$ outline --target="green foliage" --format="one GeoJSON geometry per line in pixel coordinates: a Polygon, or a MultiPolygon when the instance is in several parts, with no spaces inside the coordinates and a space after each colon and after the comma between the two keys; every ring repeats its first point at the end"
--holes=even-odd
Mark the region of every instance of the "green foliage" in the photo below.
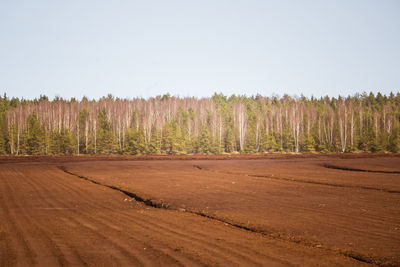
{"type": "Polygon", "coordinates": [[[14,155],[18,153],[18,149],[17,130],[15,124],[11,124],[10,127],[10,129],[8,133],[9,134],[8,137],[7,137],[10,148],[10,149],[9,153],[14,155]]]}
{"type": "Polygon", "coordinates": [[[377,152],[382,152],[384,151],[384,147],[382,145],[379,141],[379,137],[377,136],[372,128],[366,128],[363,135],[360,139],[359,148],[364,151],[377,152]]]}
{"type": "Polygon", "coordinates": [[[294,144],[294,138],[292,134],[292,132],[288,124],[287,124],[283,131],[283,133],[281,137],[281,145],[282,149],[286,152],[293,152],[294,150],[295,145],[294,144]]]}
{"type": "Polygon", "coordinates": [[[107,117],[107,114],[105,109],[104,109],[99,113],[98,118],[99,125],[97,149],[98,153],[103,154],[108,154],[115,153],[117,150],[117,143],[112,131],[112,127],[110,122],[107,117]]]}
{"type": "Polygon", "coordinates": [[[395,128],[394,134],[390,136],[388,144],[388,150],[395,153],[400,153],[400,127],[396,129],[395,128]]]}
{"type": "Polygon", "coordinates": [[[225,134],[224,140],[224,144],[225,152],[230,153],[237,151],[235,142],[235,138],[234,134],[233,127],[232,123],[228,123],[225,134]]]}
{"type": "Polygon", "coordinates": [[[127,146],[125,150],[126,153],[133,155],[141,155],[146,153],[146,147],[145,142],[144,133],[141,129],[138,131],[136,131],[131,128],[129,128],[127,132],[127,138],[126,136],[127,142],[127,146]]]}
{"type": "Polygon", "coordinates": [[[5,154],[9,152],[7,148],[8,138],[8,131],[6,115],[8,110],[10,106],[10,104],[5,94],[3,98],[0,97],[0,154],[5,154]]]}
{"type": "Polygon", "coordinates": [[[62,154],[67,155],[71,155],[75,153],[75,141],[73,136],[71,132],[66,129],[62,129],[60,132],[54,131],[56,132],[52,132],[51,137],[51,147],[50,145],[51,154],[62,155],[62,154]]]}
{"type": "Polygon", "coordinates": [[[177,139],[177,135],[176,131],[177,131],[176,123],[167,123],[164,129],[164,133],[162,143],[162,148],[161,152],[166,154],[173,155],[179,154],[179,149],[181,149],[181,144],[178,142],[181,141],[177,139]]]}
{"type": "Polygon", "coordinates": [[[329,151],[327,144],[324,142],[322,142],[318,144],[317,147],[317,151],[321,153],[328,153],[329,151]]]}
{"type": "Polygon", "coordinates": [[[85,136],[85,131],[88,115],[88,110],[85,108],[83,108],[79,113],[79,130],[80,128],[79,135],[79,149],[80,153],[84,152],[86,153],[89,152],[85,150],[87,150],[85,136]]]}
{"type": "Polygon", "coordinates": [[[51,101],[47,96],[43,95],[34,100],[0,97],[0,154],[28,154],[32,155],[89,153],[104,154],[119,153],[136,155],[149,154],[169,154],[173,155],[193,153],[209,154],[232,153],[249,153],[291,152],[298,151],[308,153],[342,152],[342,147],[347,152],[363,151],[376,152],[400,152],[400,93],[387,95],[368,93],[362,93],[350,97],[293,98],[287,95],[282,97],[244,96],[215,94],[210,98],[180,98],[167,94],[146,100],[142,99],[126,100],[109,95],[97,101],[84,98],[80,101],[74,98],[68,100],[58,97],[51,101]],[[243,151],[240,150],[238,117],[245,128],[243,151]],[[237,109],[239,102],[243,108],[237,109]]]}
{"type": "Polygon", "coordinates": [[[28,127],[24,133],[24,149],[26,154],[33,155],[41,155],[45,154],[45,133],[44,129],[41,125],[35,113],[32,113],[28,118],[28,127]]]}
{"type": "Polygon", "coordinates": [[[150,143],[148,146],[147,153],[150,154],[161,154],[161,136],[160,131],[159,131],[154,128],[152,131],[150,143]]]}
{"type": "Polygon", "coordinates": [[[203,154],[211,154],[212,152],[210,143],[211,137],[210,130],[208,126],[208,125],[205,127],[204,127],[200,135],[199,140],[199,147],[197,148],[197,152],[203,154]]]}
{"type": "Polygon", "coordinates": [[[258,152],[257,149],[257,142],[256,137],[255,128],[253,125],[248,132],[246,136],[244,147],[244,151],[243,152],[247,154],[252,154],[258,152]]]}
{"type": "Polygon", "coordinates": [[[316,143],[312,135],[307,135],[304,139],[303,147],[302,150],[303,152],[310,153],[315,152],[316,143]]]}

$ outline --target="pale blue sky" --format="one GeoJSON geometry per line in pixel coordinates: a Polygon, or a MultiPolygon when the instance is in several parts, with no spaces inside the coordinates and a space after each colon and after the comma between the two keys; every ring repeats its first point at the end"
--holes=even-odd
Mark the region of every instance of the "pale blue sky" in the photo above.
{"type": "Polygon", "coordinates": [[[253,95],[258,93],[268,96],[275,94],[330,96],[345,95],[366,91],[398,92],[400,88],[400,1],[379,0],[371,1],[366,0],[264,1],[247,0],[239,1],[206,0],[198,1],[136,1],[40,0],[36,1],[0,0],[0,92],[5,92],[10,96],[33,98],[45,93],[49,96],[98,98],[109,93],[121,97],[148,97],[168,93],[181,96],[209,96],[216,92],[253,95]]]}

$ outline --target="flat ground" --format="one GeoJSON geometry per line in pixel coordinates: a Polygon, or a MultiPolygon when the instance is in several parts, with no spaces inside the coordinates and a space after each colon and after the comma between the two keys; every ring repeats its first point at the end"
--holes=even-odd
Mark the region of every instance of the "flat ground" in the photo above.
{"type": "Polygon", "coordinates": [[[239,156],[133,157],[5,157],[0,159],[0,266],[13,266],[92,265],[99,266],[122,265],[331,265],[359,265],[372,263],[382,265],[400,265],[400,158],[396,155],[368,155],[339,156],[239,156]]]}

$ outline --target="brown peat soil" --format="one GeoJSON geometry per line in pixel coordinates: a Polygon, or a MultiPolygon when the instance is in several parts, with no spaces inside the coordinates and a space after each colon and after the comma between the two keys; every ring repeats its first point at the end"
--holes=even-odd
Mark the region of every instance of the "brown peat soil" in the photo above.
{"type": "Polygon", "coordinates": [[[330,265],[400,265],[400,157],[396,155],[357,154],[353,155],[277,155],[255,156],[228,155],[220,156],[161,156],[139,157],[119,156],[33,157],[0,157],[0,266],[58,266],[81,265],[98,266],[213,265],[252,265],[330,265]]]}

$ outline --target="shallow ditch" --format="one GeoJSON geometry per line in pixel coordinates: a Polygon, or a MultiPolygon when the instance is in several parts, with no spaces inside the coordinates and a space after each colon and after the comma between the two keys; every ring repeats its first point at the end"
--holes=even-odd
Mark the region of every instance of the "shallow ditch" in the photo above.
{"type": "Polygon", "coordinates": [[[229,172],[223,172],[207,169],[204,168],[198,165],[193,165],[193,167],[200,170],[213,172],[233,175],[237,175],[249,177],[261,178],[265,178],[275,180],[285,181],[310,184],[321,185],[335,187],[348,188],[352,188],[370,190],[378,191],[383,192],[399,194],[400,190],[394,190],[383,188],[381,188],[366,186],[350,185],[346,184],[330,183],[326,182],[316,181],[307,180],[276,176],[272,175],[268,175],[248,174],[229,172]]]}
{"type": "Polygon", "coordinates": [[[333,169],[348,171],[363,172],[381,173],[390,174],[400,174],[400,171],[392,171],[376,170],[372,170],[355,168],[339,166],[325,163],[320,166],[322,166],[326,168],[333,169]]]}

